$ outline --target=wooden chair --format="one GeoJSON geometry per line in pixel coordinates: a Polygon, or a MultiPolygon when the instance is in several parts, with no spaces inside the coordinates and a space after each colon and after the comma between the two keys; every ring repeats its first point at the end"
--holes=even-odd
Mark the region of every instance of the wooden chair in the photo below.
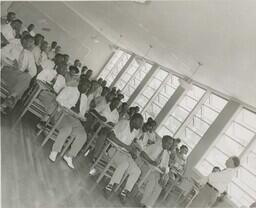
{"type": "Polygon", "coordinates": [[[23,97],[20,103],[22,104],[21,108],[17,113],[18,115],[14,124],[13,127],[14,128],[19,122],[25,114],[28,111],[32,113],[38,117],[41,118],[45,115],[46,115],[46,111],[45,108],[38,98],[39,94],[44,90],[49,90],[49,87],[44,83],[40,81],[36,81],[32,86],[26,93],[23,97]]]}
{"type": "MultiPolygon", "coordinates": [[[[92,166],[91,169],[96,169],[101,172],[97,178],[96,182],[91,188],[88,192],[92,192],[104,177],[111,179],[116,168],[114,164],[113,163],[113,159],[118,151],[122,151],[114,145],[113,144],[113,143],[109,141],[109,142],[104,148],[104,149],[98,158],[92,166]],[[108,154],[107,152],[110,147],[114,147],[115,151],[112,157],[108,156],[108,154]]],[[[114,192],[116,192],[120,187],[127,177],[128,175],[125,173],[119,185],[115,188],[114,192]]]]}

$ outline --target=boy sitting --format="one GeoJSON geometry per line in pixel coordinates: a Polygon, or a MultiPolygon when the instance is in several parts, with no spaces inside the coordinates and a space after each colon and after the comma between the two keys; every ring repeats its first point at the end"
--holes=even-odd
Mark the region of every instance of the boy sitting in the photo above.
{"type": "Polygon", "coordinates": [[[146,147],[145,151],[141,152],[141,157],[145,160],[151,165],[159,167],[159,168],[162,172],[157,171],[159,170],[153,170],[150,174],[146,180],[146,185],[141,202],[142,205],[146,207],[153,207],[159,196],[163,187],[165,186],[167,177],[169,176],[167,174],[169,170],[168,166],[169,160],[169,154],[168,150],[172,144],[173,140],[171,136],[165,135],[163,138],[154,144],[150,145],[146,147]]]}

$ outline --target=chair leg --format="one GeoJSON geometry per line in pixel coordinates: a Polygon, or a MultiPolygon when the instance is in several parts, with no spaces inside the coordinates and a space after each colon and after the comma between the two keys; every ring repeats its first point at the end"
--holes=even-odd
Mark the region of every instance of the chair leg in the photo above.
{"type": "Polygon", "coordinates": [[[67,150],[73,142],[75,138],[76,137],[70,137],[72,138],[68,138],[68,140],[63,149],[61,152],[60,156],[63,157],[67,150]]]}

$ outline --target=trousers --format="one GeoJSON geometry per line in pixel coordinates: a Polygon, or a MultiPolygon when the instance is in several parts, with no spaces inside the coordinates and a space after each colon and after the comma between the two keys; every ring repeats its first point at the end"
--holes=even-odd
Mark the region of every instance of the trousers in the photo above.
{"type": "Polygon", "coordinates": [[[64,116],[61,122],[58,127],[59,132],[57,137],[52,148],[52,151],[59,152],[61,151],[62,147],[66,140],[68,136],[74,136],[75,138],[68,153],[68,155],[72,157],[76,157],[78,153],[81,149],[87,140],[87,135],[79,119],[73,117],[71,116],[68,115],[64,116]]]}
{"type": "MultiPolygon", "coordinates": [[[[113,159],[113,163],[115,164],[116,168],[112,177],[110,181],[110,184],[118,184],[122,181],[121,180],[125,173],[129,174],[128,175],[127,181],[125,187],[125,189],[131,192],[133,188],[140,176],[141,172],[140,168],[137,165],[129,153],[121,152],[117,152],[113,159]]],[[[109,154],[112,158],[114,151],[114,150],[112,147],[109,151],[109,154]]]]}

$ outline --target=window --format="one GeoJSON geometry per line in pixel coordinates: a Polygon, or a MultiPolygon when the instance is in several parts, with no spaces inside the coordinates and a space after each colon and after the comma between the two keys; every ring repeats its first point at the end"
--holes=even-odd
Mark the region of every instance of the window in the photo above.
{"type": "Polygon", "coordinates": [[[100,77],[101,77],[107,81],[107,86],[110,86],[111,84],[115,78],[119,73],[128,60],[131,56],[131,55],[121,50],[117,50],[113,56],[101,72],[99,76],[100,77]]]}
{"type": "MultiPolygon", "coordinates": [[[[146,85],[145,86],[142,91],[136,98],[132,104],[132,106],[134,106],[138,105],[140,108],[141,112],[143,112],[145,107],[146,106],[147,106],[153,96],[157,93],[160,88],[162,83],[164,82],[168,75],[168,72],[164,70],[160,69],[158,69],[153,75],[146,85]]],[[[154,118],[156,116],[155,114],[154,118]]],[[[145,113],[144,116],[145,118],[145,113]]]]}
{"type": "MultiPolygon", "coordinates": [[[[190,113],[197,104],[204,94],[205,90],[192,84],[192,88],[188,91],[184,97],[174,110],[168,115],[166,117],[163,121],[159,126],[157,130],[157,133],[161,136],[168,134],[172,136],[174,136],[179,128],[190,113]]],[[[193,136],[195,137],[198,135],[194,135],[194,132],[186,132],[192,134],[189,136],[193,136]]]]}
{"type": "Polygon", "coordinates": [[[124,102],[127,102],[129,98],[138,86],[149,71],[151,69],[152,65],[142,61],[138,60],[135,58],[128,67],[117,82],[115,86],[119,89],[123,91],[122,92],[124,95],[124,102]]]}
{"type": "Polygon", "coordinates": [[[184,129],[183,132],[180,137],[183,143],[187,145],[189,149],[189,152],[193,149],[211,125],[222,110],[227,103],[227,100],[224,99],[212,93],[211,93],[205,102],[201,105],[199,109],[188,124],[184,129]]]}
{"type": "Polygon", "coordinates": [[[229,127],[219,138],[214,146],[210,150],[202,161],[201,160],[195,168],[203,175],[208,175],[211,171],[214,166],[218,166],[225,169],[225,160],[231,156],[236,155],[241,158],[241,166],[238,168],[237,173],[232,182],[228,187],[228,193],[232,201],[239,206],[249,206],[252,202],[256,201],[256,134],[256,114],[246,109],[242,109],[239,113],[237,117],[232,121],[229,127]]]}

